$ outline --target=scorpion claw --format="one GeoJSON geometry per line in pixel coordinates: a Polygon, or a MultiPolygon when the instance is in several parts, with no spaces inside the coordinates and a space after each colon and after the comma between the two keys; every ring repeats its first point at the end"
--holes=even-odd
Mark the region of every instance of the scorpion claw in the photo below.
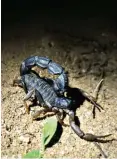
{"type": "Polygon", "coordinates": [[[63,110],[61,109],[59,109],[56,115],[58,122],[62,125],[66,127],[69,126],[68,124],[64,123],[63,119],[64,120],[63,110]]]}
{"type": "Polygon", "coordinates": [[[69,111],[68,115],[69,113],[69,119],[70,125],[74,132],[82,139],[86,140],[87,141],[94,142],[98,142],[105,143],[113,140],[114,139],[110,140],[102,140],[98,138],[104,138],[109,136],[113,134],[104,135],[102,136],[98,136],[88,133],[85,134],[80,128],[77,124],[76,126],[75,119],[74,121],[75,116],[73,111],[69,111]]]}
{"type": "Polygon", "coordinates": [[[93,141],[97,140],[97,137],[95,135],[87,133],[88,134],[85,134],[82,138],[85,140],[89,141],[93,141]]]}
{"type": "MultiPolygon", "coordinates": [[[[102,136],[98,136],[88,133],[84,135],[83,138],[85,140],[89,141],[93,141],[97,142],[95,141],[99,142],[104,141],[104,140],[100,140],[97,138],[104,138],[109,136],[113,134],[110,134],[102,136]]],[[[105,141],[106,141],[107,140],[105,140],[105,141]]]]}
{"type": "Polygon", "coordinates": [[[39,118],[41,114],[45,115],[47,113],[53,111],[50,109],[45,108],[43,109],[38,111],[33,114],[32,115],[32,120],[35,120],[39,118]]]}
{"type": "Polygon", "coordinates": [[[30,112],[29,104],[28,106],[25,100],[24,102],[24,104],[26,111],[26,113],[29,114],[30,112]]]}
{"type": "Polygon", "coordinates": [[[106,143],[112,141],[113,141],[113,139],[109,140],[102,140],[98,138],[104,138],[109,136],[113,134],[110,134],[102,136],[98,136],[88,133],[85,134],[75,123],[76,122],[72,122],[70,123],[71,127],[74,131],[80,138],[90,142],[95,142],[106,143]]]}

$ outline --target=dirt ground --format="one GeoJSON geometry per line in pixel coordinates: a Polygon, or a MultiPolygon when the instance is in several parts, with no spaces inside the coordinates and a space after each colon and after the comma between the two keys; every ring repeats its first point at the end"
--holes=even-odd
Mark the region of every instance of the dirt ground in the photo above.
{"type": "MultiPolygon", "coordinates": [[[[84,132],[98,135],[113,134],[108,139],[117,138],[117,42],[117,38],[116,33],[108,29],[98,28],[93,30],[88,26],[89,30],[84,27],[84,36],[81,32],[79,27],[79,34],[74,34],[68,31],[54,30],[48,29],[46,28],[38,30],[35,29],[35,24],[29,26],[18,24],[6,31],[4,31],[2,42],[2,107],[2,119],[1,123],[2,131],[2,142],[1,146],[2,150],[2,157],[6,156],[10,157],[13,156],[17,157],[35,149],[40,149],[41,143],[42,128],[45,120],[36,121],[32,121],[31,115],[26,114],[23,101],[25,94],[21,88],[12,86],[13,79],[19,75],[19,68],[22,61],[26,58],[33,55],[45,56],[62,65],[69,73],[69,78],[70,86],[78,88],[81,88],[91,94],[92,94],[96,86],[102,77],[103,75],[104,81],[98,97],[98,103],[100,103],[104,109],[100,112],[96,111],[96,118],[93,120],[92,111],[92,105],[86,101],[77,111],[78,116],[81,124],[81,128],[84,132]],[[22,32],[19,28],[23,28],[22,32]]],[[[68,157],[73,158],[77,157],[82,158],[102,158],[100,152],[94,144],[94,143],[87,142],[81,139],[74,133],[70,127],[63,127],[63,132],[58,142],[51,147],[46,149],[44,157],[68,157]]],[[[99,143],[108,158],[117,158],[117,141],[113,141],[108,143],[99,143]]],[[[68,123],[68,117],[66,117],[65,122],[68,123]]]]}

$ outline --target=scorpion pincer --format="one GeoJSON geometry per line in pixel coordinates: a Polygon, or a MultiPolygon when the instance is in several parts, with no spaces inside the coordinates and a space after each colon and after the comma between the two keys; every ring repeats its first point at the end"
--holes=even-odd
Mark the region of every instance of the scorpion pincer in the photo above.
{"type": "MultiPolygon", "coordinates": [[[[103,142],[107,142],[111,140],[103,140],[99,138],[107,137],[110,135],[98,136],[92,134],[84,133],[76,123],[75,120],[75,113],[72,108],[75,102],[72,98],[65,97],[61,92],[65,92],[65,89],[67,92],[68,83],[68,79],[67,75],[64,71],[64,70],[60,65],[53,62],[49,59],[45,57],[41,57],[35,56],[27,59],[22,62],[20,69],[20,73],[21,77],[20,79],[16,79],[12,82],[15,87],[17,85],[23,88],[26,94],[26,96],[24,99],[25,106],[28,113],[29,113],[29,107],[26,102],[26,101],[32,97],[33,93],[34,93],[36,98],[39,102],[39,104],[45,109],[38,111],[32,115],[33,119],[37,119],[40,115],[41,113],[45,114],[48,112],[52,112],[56,113],[58,121],[63,125],[66,126],[63,121],[63,112],[65,112],[69,117],[69,121],[70,125],[73,130],[80,138],[85,140],[88,141],[103,142]],[[56,74],[60,74],[61,75],[57,79],[53,80],[46,78],[42,78],[30,69],[35,65],[43,68],[47,68],[50,73],[56,74]]],[[[92,96],[87,95],[85,92],[81,91],[81,92],[86,99],[91,102],[94,106],[98,107],[98,104],[94,101],[92,96]]]]}

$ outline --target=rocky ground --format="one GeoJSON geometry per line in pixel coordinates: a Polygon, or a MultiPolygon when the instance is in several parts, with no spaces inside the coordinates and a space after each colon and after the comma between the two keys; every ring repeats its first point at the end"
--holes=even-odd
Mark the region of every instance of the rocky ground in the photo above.
{"type": "MultiPolygon", "coordinates": [[[[46,56],[63,66],[69,73],[69,78],[70,86],[78,88],[81,88],[91,94],[92,94],[96,86],[102,77],[103,75],[104,81],[98,97],[98,103],[100,103],[104,109],[100,112],[96,111],[96,118],[93,120],[92,111],[92,105],[86,101],[77,111],[77,114],[80,120],[81,128],[84,132],[97,134],[98,135],[112,134],[108,139],[117,138],[117,42],[117,35],[110,30],[101,28],[92,30],[85,30],[83,37],[80,31],[77,35],[68,31],[47,29],[35,30],[35,25],[26,27],[18,24],[10,29],[6,32],[4,32],[2,43],[2,107],[2,119],[1,123],[2,131],[2,142],[1,146],[2,150],[2,157],[6,156],[10,157],[14,155],[16,157],[24,154],[34,149],[40,149],[42,131],[44,120],[36,121],[31,121],[31,115],[26,114],[23,102],[23,99],[25,95],[24,91],[20,88],[12,86],[13,79],[19,75],[19,67],[22,61],[26,58],[33,55],[46,56]],[[22,31],[18,28],[23,28],[22,31]],[[10,34],[12,29],[12,35],[10,34]]],[[[64,157],[97,158],[102,158],[100,152],[94,144],[94,143],[87,142],[81,139],[74,133],[70,127],[63,127],[63,132],[58,142],[51,147],[46,149],[44,157],[64,157]]],[[[110,158],[117,158],[117,141],[113,141],[108,143],[99,143],[105,153],[110,158]]],[[[66,117],[65,122],[68,123],[68,117],[66,117]]],[[[40,73],[43,73],[40,68],[40,73]]]]}

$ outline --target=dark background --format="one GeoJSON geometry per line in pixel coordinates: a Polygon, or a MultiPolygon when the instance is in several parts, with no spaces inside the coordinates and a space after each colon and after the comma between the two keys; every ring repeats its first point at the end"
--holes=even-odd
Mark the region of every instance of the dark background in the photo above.
{"type": "MultiPolygon", "coordinates": [[[[80,1],[82,0],[75,2],[77,1],[66,1],[50,0],[38,1],[32,0],[34,1],[14,0],[9,0],[11,1],[6,0],[2,0],[2,28],[4,28],[17,22],[22,23],[25,21],[25,22],[30,20],[28,19],[33,19],[36,17],[41,18],[43,19],[45,15],[46,17],[45,22],[47,18],[48,19],[54,18],[59,20],[62,19],[69,21],[71,24],[74,18],[76,23],[77,21],[77,19],[87,19],[91,17],[95,18],[103,18],[110,20],[107,22],[112,23],[114,24],[112,25],[116,25],[117,10],[116,7],[116,1],[85,1],[87,0],[80,1]]],[[[37,25],[39,22],[40,21],[37,21],[37,25]]]]}

